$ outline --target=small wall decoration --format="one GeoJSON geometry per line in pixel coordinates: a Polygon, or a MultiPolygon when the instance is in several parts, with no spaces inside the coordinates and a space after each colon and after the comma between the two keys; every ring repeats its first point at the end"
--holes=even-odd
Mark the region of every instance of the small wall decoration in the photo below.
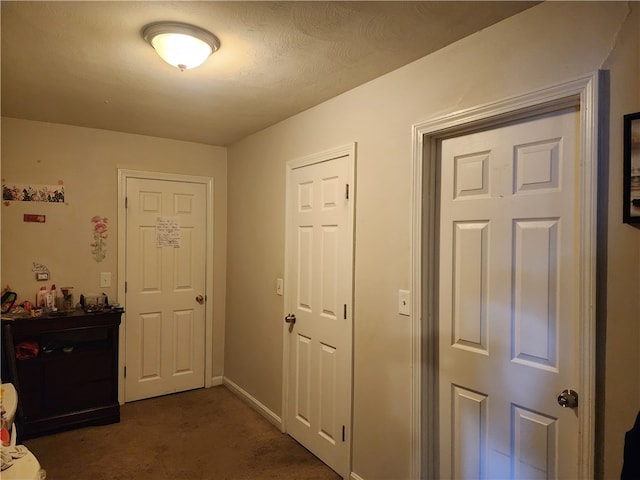
{"type": "Polygon", "coordinates": [[[46,221],[46,215],[38,214],[24,214],[23,216],[23,220],[24,222],[33,223],[45,223],[46,221]]]}
{"type": "Polygon", "coordinates": [[[47,266],[43,264],[35,262],[33,262],[33,267],[32,271],[35,272],[37,281],[44,281],[49,280],[50,274],[50,272],[47,266]]]}
{"type": "Polygon", "coordinates": [[[65,199],[64,187],[61,185],[39,185],[17,184],[3,184],[3,200],[8,201],[48,202],[57,203],[64,203],[65,199]]]}
{"type": "Polygon", "coordinates": [[[623,222],[633,224],[640,224],[640,112],[624,116],[624,181],[623,192],[624,196],[623,201],[623,222]]]}
{"type": "Polygon", "coordinates": [[[94,216],[90,219],[93,225],[93,241],[90,245],[92,248],[92,255],[95,261],[99,263],[106,258],[106,240],[108,237],[108,229],[107,225],[108,221],[107,217],[94,216]]]}

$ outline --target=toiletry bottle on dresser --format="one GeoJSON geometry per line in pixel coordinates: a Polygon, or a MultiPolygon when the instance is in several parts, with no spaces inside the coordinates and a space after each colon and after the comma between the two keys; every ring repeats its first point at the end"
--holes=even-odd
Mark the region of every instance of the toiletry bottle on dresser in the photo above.
{"type": "Polygon", "coordinates": [[[52,284],[51,291],[50,289],[50,294],[51,298],[49,306],[51,310],[55,312],[56,311],[58,310],[58,304],[59,300],[58,297],[58,293],[55,284],[52,284]]]}
{"type": "Polygon", "coordinates": [[[46,307],[46,297],[49,292],[46,286],[42,286],[38,292],[37,294],[36,303],[37,307],[43,308],[46,307]]]}

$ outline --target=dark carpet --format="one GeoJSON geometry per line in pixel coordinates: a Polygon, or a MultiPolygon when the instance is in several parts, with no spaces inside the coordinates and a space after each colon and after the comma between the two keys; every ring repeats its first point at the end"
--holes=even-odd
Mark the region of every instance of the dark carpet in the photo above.
{"type": "Polygon", "coordinates": [[[36,456],[47,473],[47,480],[107,480],[164,480],[198,480],[202,479],[229,480],[270,479],[312,480],[339,479],[338,475],[289,436],[284,434],[226,388],[219,386],[129,403],[121,406],[121,423],[103,426],[87,427],[28,440],[23,442],[36,456]]]}

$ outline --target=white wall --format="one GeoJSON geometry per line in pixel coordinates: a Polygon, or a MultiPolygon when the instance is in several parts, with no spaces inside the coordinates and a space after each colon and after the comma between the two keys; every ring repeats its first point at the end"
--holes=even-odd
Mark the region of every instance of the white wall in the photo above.
{"type": "Polygon", "coordinates": [[[18,303],[26,300],[35,301],[35,296],[42,283],[36,282],[31,262],[43,263],[51,270],[51,280],[45,285],[73,286],[77,301],[80,293],[106,292],[111,302],[117,301],[117,244],[118,168],[125,169],[207,176],[214,178],[214,270],[212,274],[214,289],[213,347],[212,376],[218,377],[223,375],[226,268],[226,206],[227,192],[226,149],[193,143],[86,128],[16,119],[3,117],[1,127],[2,183],[40,184],[55,185],[61,179],[65,190],[65,204],[37,202],[12,202],[2,206],[2,286],[9,284],[18,294],[18,303]],[[98,264],[91,255],[92,216],[108,217],[107,257],[98,264]],[[46,223],[24,223],[24,213],[46,214],[46,223]],[[112,288],[99,288],[99,272],[112,272],[112,288]]]}
{"type": "Polygon", "coordinates": [[[277,414],[281,416],[283,299],[275,295],[275,278],[284,275],[284,237],[285,161],[356,141],[358,146],[356,215],[353,472],[365,479],[401,479],[409,476],[410,331],[408,318],[397,315],[397,291],[410,288],[411,125],[444,114],[559,83],[605,68],[611,70],[611,139],[608,160],[610,175],[608,202],[609,216],[607,262],[606,403],[604,407],[604,478],[619,478],[624,431],[630,428],[640,405],[640,371],[638,351],[640,306],[640,231],[621,223],[621,114],[640,110],[639,73],[640,5],[614,2],[547,2],[234,144],[229,149],[229,197],[227,310],[225,375],[277,414]]]}

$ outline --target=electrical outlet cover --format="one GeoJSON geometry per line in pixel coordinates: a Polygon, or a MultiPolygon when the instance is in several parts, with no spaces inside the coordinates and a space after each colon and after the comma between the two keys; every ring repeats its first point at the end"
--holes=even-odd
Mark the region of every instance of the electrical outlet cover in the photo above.
{"type": "Polygon", "coordinates": [[[101,272],[100,275],[100,287],[111,287],[111,272],[101,272]]]}
{"type": "Polygon", "coordinates": [[[403,290],[399,290],[398,301],[398,310],[400,315],[410,316],[411,312],[411,295],[409,291],[403,290]]]}

